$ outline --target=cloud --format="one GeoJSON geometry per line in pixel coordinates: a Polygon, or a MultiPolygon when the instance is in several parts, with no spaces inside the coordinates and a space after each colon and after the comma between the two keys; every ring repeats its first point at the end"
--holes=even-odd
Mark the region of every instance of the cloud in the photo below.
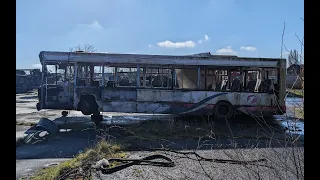
{"type": "Polygon", "coordinates": [[[160,47],[165,48],[193,48],[197,45],[192,41],[176,42],[172,42],[168,40],[160,42],[159,42],[156,44],[160,47]]]}
{"type": "Polygon", "coordinates": [[[258,49],[256,47],[250,46],[242,46],[241,45],[240,50],[249,51],[255,51],[258,49]]]}
{"type": "Polygon", "coordinates": [[[208,41],[210,39],[208,35],[204,35],[204,39],[197,40],[199,41],[196,43],[201,44],[205,41],[208,41]]]}
{"type": "Polygon", "coordinates": [[[154,46],[151,44],[149,44],[148,47],[151,48],[154,46]]]}
{"type": "Polygon", "coordinates": [[[89,28],[90,29],[99,31],[104,29],[102,25],[96,20],[92,20],[94,21],[90,24],[78,24],[76,28],[77,29],[85,29],[89,28]]]}
{"type": "Polygon", "coordinates": [[[208,35],[204,35],[205,42],[206,41],[210,40],[209,39],[209,36],[208,35]]]}
{"type": "Polygon", "coordinates": [[[80,44],[92,44],[96,45],[101,39],[106,39],[106,30],[97,20],[93,20],[91,23],[87,24],[78,24],[73,30],[69,31],[67,35],[66,40],[70,46],[72,46],[80,44]]]}
{"type": "Polygon", "coordinates": [[[235,55],[236,53],[232,48],[231,46],[226,46],[228,47],[222,48],[217,50],[216,53],[222,55],[235,55]]]}

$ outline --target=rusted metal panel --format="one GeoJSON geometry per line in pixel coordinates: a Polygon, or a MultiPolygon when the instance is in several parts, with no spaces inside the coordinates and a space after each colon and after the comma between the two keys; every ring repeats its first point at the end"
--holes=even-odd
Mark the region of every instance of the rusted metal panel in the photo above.
{"type": "Polygon", "coordinates": [[[103,100],[136,100],[137,98],[137,91],[135,90],[119,90],[115,89],[113,90],[104,90],[103,95],[103,100]]]}
{"type": "MultiPolygon", "coordinates": [[[[162,102],[183,103],[197,103],[209,97],[219,93],[219,92],[198,91],[194,91],[174,90],[154,90],[146,89],[148,90],[142,89],[138,89],[137,92],[137,101],[142,102],[146,101],[151,102],[162,102]]],[[[227,94],[226,97],[219,97],[218,100],[229,100],[231,101],[234,95],[234,93],[227,94]]]]}
{"type": "MultiPolygon", "coordinates": [[[[243,93],[235,92],[216,92],[194,91],[183,91],[175,92],[171,90],[138,90],[137,95],[138,101],[119,100],[110,102],[103,102],[103,111],[131,112],[148,113],[180,114],[193,113],[212,113],[213,109],[213,105],[217,104],[220,101],[227,101],[236,106],[255,107],[265,107],[276,106],[276,102],[272,102],[271,99],[275,100],[275,95],[270,94],[266,93],[249,93],[241,92],[243,93]],[[173,98],[174,94],[178,94],[175,99],[173,98]]],[[[255,110],[260,110],[256,108],[255,110]]]]}
{"type": "Polygon", "coordinates": [[[81,96],[82,95],[94,95],[97,100],[101,100],[101,95],[102,90],[99,88],[89,87],[91,88],[86,87],[82,88],[81,86],[81,88],[77,87],[75,91],[77,96],[78,96],[79,99],[81,96]]]}
{"type": "Polygon", "coordinates": [[[169,113],[171,112],[171,108],[170,104],[162,103],[156,103],[147,102],[143,103],[137,103],[137,112],[142,113],[169,113]]]}
{"type": "MultiPolygon", "coordinates": [[[[196,91],[186,91],[164,90],[145,90],[141,89],[137,91],[137,101],[141,102],[145,101],[150,102],[160,102],[181,103],[197,103],[220,93],[222,92],[196,91]]],[[[225,92],[224,96],[219,96],[207,101],[206,104],[214,104],[220,101],[229,101],[233,105],[245,105],[247,106],[252,105],[256,105],[271,106],[271,102],[270,100],[273,95],[266,93],[262,93],[230,92],[225,92]]]]}
{"type": "Polygon", "coordinates": [[[272,97],[270,96],[274,96],[274,95],[267,93],[241,93],[240,98],[240,104],[238,105],[249,106],[271,106],[272,104],[271,99],[272,97]]]}
{"type": "Polygon", "coordinates": [[[137,112],[137,103],[132,101],[112,101],[110,102],[103,102],[103,111],[106,112],[124,112],[133,113],[137,112]]]}

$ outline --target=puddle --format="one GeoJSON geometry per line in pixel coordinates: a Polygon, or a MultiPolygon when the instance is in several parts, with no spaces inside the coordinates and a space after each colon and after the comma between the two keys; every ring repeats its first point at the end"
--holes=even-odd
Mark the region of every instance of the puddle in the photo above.
{"type": "Polygon", "coordinates": [[[286,101],[287,110],[287,114],[282,116],[275,116],[276,120],[280,121],[282,125],[286,130],[287,133],[299,135],[304,135],[304,122],[300,120],[293,118],[293,116],[294,112],[289,110],[291,108],[295,107],[299,108],[300,106],[302,109],[303,105],[303,99],[301,98],[287,98],[286,101]]]}
{"type": "Polygon", "coordinates": [[[286,98],[286,106],[289,107],[299,107],[303,106],[303,102],[304,102],[303,98],[286,98]]]}

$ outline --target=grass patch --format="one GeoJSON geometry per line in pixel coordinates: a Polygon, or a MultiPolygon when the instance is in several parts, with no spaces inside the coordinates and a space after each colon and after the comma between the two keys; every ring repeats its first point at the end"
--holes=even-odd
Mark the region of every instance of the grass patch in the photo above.
{"type": "Polygon", "coordinates": [[[297,119],[304,120],[304,111],[302,107],[288,107],[287,109],[287,113],[289,113],[291,117],[297,119]]]}
{"type": "MultiPolygon", "coordinates": [[[[72,159],[64,162],[56,166],[46,168],[39,171],[33,176],[29,178],[32,180],[43,180],[64,179],[84,179],[91,178],[91,165],[95,163],[103,158],[123,158],[127,156],[126,152],[122,152],[122,147],[116,143],[107,142],[103,140],[98,143],[94,148],[88,149],[84,152],[79,154],[72,159]]],[[[112,166],[118,165],[114,163],[110,165],[112,166]]]]}
{"type": "MultiPolygon", "coordinates": [[[[164,121],[158,120],[150,121],[146,121],[128,126],[129,127],[120,127],[119,132],[116,130],[118,134],[121,134],[124,142],[120,142],[128,145],[132,142],[137,141],[154,141],[166,139],[167,140],[177,140],[194,139],[198,140],[200,137],[205,138],[215,139],[224,138],[231,138],[230,130],[228,126],[224,120],[218,120],[195,118],[179,120],[168,120],[164,121]]],[[[230,127],[235,137],[256,137],[257,130],[262,131],[263,128],[257,124],[255,120],[246,119],[245,123],[237,120],[236,118],[234,122],[230,121],[230,127]]]]}
{"type": "Polygon", "coordinates": [[[294,113],[295,118],[298,119],[304,120],[304,112],[302,108],[297,107],[295,108],[294,109],[295,112],[294,113]]]}
{"type": "Polygon", "coordinates": [[[127,131],[132,135],[127,134],[133,138],[138,137],[143,140],[147,140],[168,139],[179,139],[194,138],[198,138],[201,136],[207,135],[211,126],[207,123],[199,120],[182,120],[184,121],[176,120],[169,120],[165,121],[157,120],[152,121],[147,121],[137,124],[132,125],[127,128],[127,131]]]}
{"type": "Polygon", "coordinates": [[[292,93],[294,95],[304,97],[304,91],[301,89],[287,89],[287,92],[292,93]]]}
{"type": "Polygon", "coordinates": [[[23,122],[19,121],[20,122],[16,121],[16,125],[25,126],[33,126],[38,124],[35,122],[27,122],[21,121],[23,122]]]}

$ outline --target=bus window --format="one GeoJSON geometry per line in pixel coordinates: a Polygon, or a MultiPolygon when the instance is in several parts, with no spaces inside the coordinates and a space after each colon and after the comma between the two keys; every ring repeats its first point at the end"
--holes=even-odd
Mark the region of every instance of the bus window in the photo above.
{"type": "Polygon", "coordinates": [[[198,68],[177,68],[176,70],[175,68],[176,78],[175,87],[173,88],[182,89],[198,89],[198,68]]]}
{"type": "Polygon", "coordinates": [[[117,70],[116,85],[119,87],[136,87],[136,80],[137,68],[126,68],[120,67],[122,68],[117,68],[117,70]]]}
{"type": "Polygon", "coordinates": [[[115,87],[116,77],[116,69],[115,67],[111,67],[105,66],[104,69],[104,86],[107,87],[115,87]]]}
{"type": "Polygon", "coordinates": [[[215,70],[214,72],[215,82],[216,86],[215,91],[227,91],[225,90],[229,89],[229,83],[228,70],[215,70]]]}
{"type": "Polygon", "coordinates": [[[88,65],[83,64],[79,64],[77,68],[77,86],[88,86],[90,82],[90,66],[88,65]]]}
{"type": "Polygon", "coordinates": [[[91,81],[90,85],[93,86],[97,87],[102,86],[102,75],[103,77],[102,71],[103,73],[102,69],[103,67],[102,65],[100,66],[94,66],[94,70],[92,80],[91,78],[92,82],[91,81]]]}
{"type": "Polygon", "coordinates": [[[143,87],[163,88],[171,88],[172,84],[172,74],[171,69],[167,68],[141,68],[143,69],[141,74],[140,77],[141,80],[140,85],[143,87]]]}
{"type": "Polygon", "coordinates": [[[277,70],[275,69],[264,69],[263,72],[263,76],[261,85],[259,91],[262,92],[272,92],[275,88],[275,84],[277,84],[277,70]]]}
{"type": "Polygon", "coordinates": [[[60,66],[60,68],[59,69],[59,65],[46,65],[45,68],[46,72],[47,70],[47,75],[45,81],[46,84],[60,84],[64,81],[66,77],[65,78],[66,73],[65,75],[65,69],[60,66]]]}
{"type": "Polygon", "coordinates": [[[246,77],[245,81],[247,82],[243,83],[247,85],[243,88],[244,90],[245,91],[254,92],[258,92],[261,81],[261,75],[260,71],[256,70],[248,70],[243,72],[245,72],[245,77],[246,77]]]}
{"type": "Polygon", "coordinates": [[[240,68],[236,68],[238,69],[230,70],[230,91],[234,92],[235,91],[240,91],[240,88],[243,81],[240,71],[240,68]]]}
{"type": "Polygon", "coordinates": [[[208,90],[215,90],[217,86],[217,71],[215,69],[211,68],[207,68],[207,72],[206,75],[207,73],[206,83],[207,87],[205,88],[208,90]]]}

